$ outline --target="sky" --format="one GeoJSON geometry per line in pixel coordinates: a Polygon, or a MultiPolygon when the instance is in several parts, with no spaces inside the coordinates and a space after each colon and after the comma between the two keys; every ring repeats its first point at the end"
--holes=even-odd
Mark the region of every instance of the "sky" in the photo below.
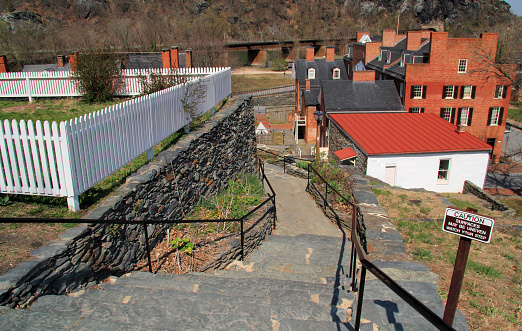
{"type": "Polygon", "coordinates": [[[511,6],[511,11],[515,14],[519,16],[522,16],[522,0],[503,0],[506,2],[510,4],[511,6]]]}

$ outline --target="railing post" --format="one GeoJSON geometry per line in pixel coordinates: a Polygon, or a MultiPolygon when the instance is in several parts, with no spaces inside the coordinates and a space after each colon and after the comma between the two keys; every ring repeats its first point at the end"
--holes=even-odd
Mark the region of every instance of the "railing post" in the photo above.
{"type": "Polygon", "coordinates": [[[148,258],[149,272],[153,273],[152,269],[151,258],[148,234],[147,224],[144,223],[143,226],[144,227],[145,239],[147,254],[148,258]]]}
{"type": "Polygon", "coordinates": [[[351,279],[352,279],[351,285],[351,289],[353,292],[357,284],[356,274],[357,264],[357,252],[355,249],[353,252],[354,259],[352,260],[354,261],[353,265],[351,269],[351,275],[352,275],[351,279]]]}
{"type": "Polygon", "coordinates": [[[240,222],[241,230],[241,261],[244,261],[244,221],[242,217],[240,222]]]}
{"type": "Polygon", "coordinates": [[[363,298],[364,294],[365,278],[366,273],[366,269],[363,265],[361,268],[361,277],[358,294],[358,300],[356,316],[355,325],[354,327],[355,331],[358,331],[360,328],[360,323],[362,311],[363,298]]]}
{"type": "Polygon", "coordinates": [[[283,158],[284,164],[284,173],[286,173],[286,157],[284,154],[283,158]]]}
{"type": "Polygon", "coordinates": [[[310,163],[308,163],[307,170],[307,190],[309,190],[310,182],[310,167],[311,167],[310,163]]]}

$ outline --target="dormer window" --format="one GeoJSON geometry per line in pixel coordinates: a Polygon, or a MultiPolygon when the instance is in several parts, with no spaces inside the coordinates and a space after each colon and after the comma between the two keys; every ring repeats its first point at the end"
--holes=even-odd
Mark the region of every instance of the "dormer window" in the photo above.
{"type": "Polygon", "coordinates": [[[315,79],[315,69],[313,68],[309,68],[308,71],[308,79],[313,80],[311,79],[315,79]]]}
{"type": "Polygon", "coordinates": [[[387,56],[388,54],[387,59],[387,63],[391,63],[391,52],[388,52],[387,56]]]}
{"type": "Polygon", "coordinates": [[[340,69],[338,68],[334,68],[333,71],[333,79],[340,79],[340,69]]]}

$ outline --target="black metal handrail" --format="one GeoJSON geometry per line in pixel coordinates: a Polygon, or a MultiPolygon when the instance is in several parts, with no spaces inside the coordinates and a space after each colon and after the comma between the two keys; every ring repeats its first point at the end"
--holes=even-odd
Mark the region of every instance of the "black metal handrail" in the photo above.
{"type": "MultiPolygon", "coordinates": [[[[350,273],[349,275],[352,279],[352,292],[356,284],[356,264],[357,254],[361,263],[361,269],[358,296],[358,301],[354,328],[357,331],[360,329],[360,324],[366,274],[366,270],[369,270],[377,279],[383,283],[434,326],[440,330],[456,330],[448,324],[440,317],[420,301],[402,287],[394,280],[372,263],[368,258],[368,256],[362,245],[358,231],[357,206],[341,194],[333,187],[309,164],[308,167],[308,185],[310,185],[310,169],[320,179],[326,184],[326,192],[330,189],[337,194],[348,204],[352,207],[352,229],[351,233],[352,245],[352,255],[350,263],[350,273]]],[[[325,208],[328,203],[325,197],[325,208]]]]}
{"type": "Polygon", "coordinates": [[[147,225],[152,224],[173,224],[196,223],[210,223],[233,222],[240,222],[241,250],[241,260],[244,260],[244,221],[261,208],[271,201],[272,205],[267,212],[273,211],[276,215],[276,205],[275,200],[276,194],[266,176],[264,170],[263,162],[259,158],[259,170],[261,174],[262,181],[267,183],[271,192],[267,192],[269,197],[260,204],[240,218],[222,219],[199,219],[195,220],[191,219],[184,219],[170,220],[166,219],[158,220],[137,220],[115,219],[108,220],[98,219],[61,219],[39,218],[0,218],[0,223],[56,223],[93,224],[108,224],[131,225],[143,225],[146,240],[145,241],[148,260],[149,272],[152,272],[151,254],[148,235],[147,225]]]}

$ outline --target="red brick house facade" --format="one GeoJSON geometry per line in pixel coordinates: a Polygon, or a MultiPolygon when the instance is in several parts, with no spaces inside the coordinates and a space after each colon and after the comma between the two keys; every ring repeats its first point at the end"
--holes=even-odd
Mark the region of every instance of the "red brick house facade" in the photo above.
{"type": "MultiPolygon", "coordinates": [[[[411,31],[406,35],[396,35],[394,31],[384,31],[382,45],[376,53],[373,43],[353,46],[353,55],[345,57],[350,75],[353,65],[357,61],[355,48],[366,47],[365,69],[375,70],[377,79],[394,80],[406,110],[411,112],[434,113],[493,146],[492,157],[495,162],[500,157],[511,90],[510,81],[494,74],[493,69],[488,66],[485,57],[494,59],[497,51],[498,33],[484,33],[478,38],[450,38],[447,32],[411,31]],[[392,45],[387,40],[392,40],[396,43],[392,45]]],[[[515,71],[514,66],[507,65],[505,69],[515,71]]]]}

